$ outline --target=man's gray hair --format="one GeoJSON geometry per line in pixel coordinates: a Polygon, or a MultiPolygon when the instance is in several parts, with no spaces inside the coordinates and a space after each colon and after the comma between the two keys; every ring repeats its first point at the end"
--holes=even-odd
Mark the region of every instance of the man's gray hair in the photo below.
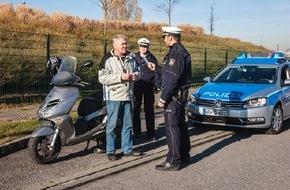
{"type": "Polygon", "coordinates": [[[123,39],[127,41],[128,39],[128,37],[122,34],[116,34],[112,39],[113,44],[116,44],[114,43],[120,39],[123,39]]]}

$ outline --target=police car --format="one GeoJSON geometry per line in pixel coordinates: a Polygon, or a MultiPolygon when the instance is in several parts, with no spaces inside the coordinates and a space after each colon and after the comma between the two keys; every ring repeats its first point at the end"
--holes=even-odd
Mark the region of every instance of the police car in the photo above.
{"type": "Polygon", "coordinates": [[[197,89],[190,95],[187,113],[189,124],[196,126],[208,124],[211,125],[220,125],[233,127],[252,128],[265,128],[268,134],[276,134],[280,132],[283,126],[283,122],[290,117],[290,62],[285,59],[283,53],[275,53],[265,56],[244,53],[239,55],[232,63],[223,68],[212,77],[205,77],[204,79],[207,83],[197,89]]]}

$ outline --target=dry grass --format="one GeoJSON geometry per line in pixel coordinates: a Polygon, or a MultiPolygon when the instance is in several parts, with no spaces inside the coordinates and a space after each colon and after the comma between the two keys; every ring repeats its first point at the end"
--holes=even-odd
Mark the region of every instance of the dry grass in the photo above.
{"type": "MultiPolygon", "coordinates": [[[[50,15],[45,14],[43,11],[31,8],[25,5],[18,5],[14,11],[12,4],[0,4],[0,29],[5,30],[21,32],[34,32],[40,34],[50,33],[52,35],[56,35],[71,36],[79,38],[83,38],[100,39],[104,38],[104,22],[97,20],[82,19],[61,13],[54,13],[50,15]]],[[[191,46],[206,48],[233,49],[238,50],[253,50],[265,51],[265,48],[248,43],[242,42],[238,39],[226,38],[221,38],[214,36],[209,36],[204,34],[204,29],[201,27],[184,24],[179,26],[183,31],[183,40],[186,42],[191,42],[191,46]]],[[[140,36],[145,36],[151,39],[151,41],[160,42],[161,27],[168,25],[165,23],[153,23],[131,22],[112,20],[108,20],[108,28],[106,38],[110,39],[117,33],[123,33],[129,36],[130,40],[137,41],[140,36]]]]}

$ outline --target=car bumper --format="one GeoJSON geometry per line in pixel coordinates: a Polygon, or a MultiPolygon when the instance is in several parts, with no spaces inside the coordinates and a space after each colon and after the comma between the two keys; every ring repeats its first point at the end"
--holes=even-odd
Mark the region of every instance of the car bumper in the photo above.
{"type": "Polygon", "coordinates": [[[269,106],[256,108],[245,109],[247,108],[216,108],[200,106],[195,104],[189,103],[188,106],[187,113],[188,119],[190,123],[204,124],[215,125],[235,127],[250,128],[269,128],[271,124],[273,110],[273,106],[269,106]]]}

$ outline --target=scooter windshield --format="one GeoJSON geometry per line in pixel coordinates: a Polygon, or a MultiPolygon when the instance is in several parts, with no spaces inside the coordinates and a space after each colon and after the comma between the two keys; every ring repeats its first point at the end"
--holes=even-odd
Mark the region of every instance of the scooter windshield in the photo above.
{"type": "Polygon", "coordinates": [[[61,64],[58,72],[66,71],[72,73],[70,74],[75,74],[77,62],[77,59],[75,57],[69,56],[65,56],[67,57],[62,58],[61,64]]]}
{"type": "Polygon", "coordinates": [[[74,85],[79,79],[80,78],[74,75],[76,70],[77,59],[76,58],[71,56],[68,56],[63,58],[59,69],[57,74],[53,77],[52,82],[52,84],[57,86],[70,85],[74,85]]]}

